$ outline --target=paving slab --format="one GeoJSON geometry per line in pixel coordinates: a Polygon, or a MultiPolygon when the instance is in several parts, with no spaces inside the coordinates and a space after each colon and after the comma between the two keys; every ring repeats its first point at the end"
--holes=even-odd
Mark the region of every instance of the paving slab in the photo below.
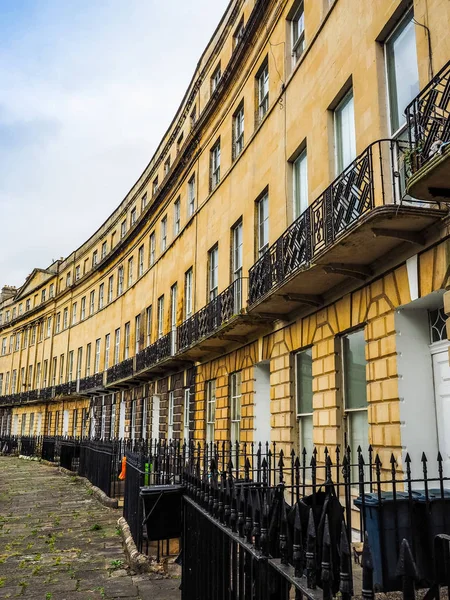
{"type": "Polygon", "coordinates": [[[91,495],[80,481],[62,474],[55,469],[33,461],[24,460],[14,457],[0,457],[0,598],[22,598],[40,600],[180,600],[179,580],[168,580],[149,575],[136,575],[127,568],[120,535],[117,529],[117,520],[121,515],[121,511],[104,507],[91,495]]]}

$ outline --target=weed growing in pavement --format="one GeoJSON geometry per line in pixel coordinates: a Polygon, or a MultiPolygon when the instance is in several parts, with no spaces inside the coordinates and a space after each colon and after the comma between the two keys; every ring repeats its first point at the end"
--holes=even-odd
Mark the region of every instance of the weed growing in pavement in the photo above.
{"type": "Polygon", "coordinates": [[[112,560],[110,563],[110,570],[116,570],[122,568],[123,564],[124,566],[124,561],[120,559],[115,559],[117,560],[112,560]]]}

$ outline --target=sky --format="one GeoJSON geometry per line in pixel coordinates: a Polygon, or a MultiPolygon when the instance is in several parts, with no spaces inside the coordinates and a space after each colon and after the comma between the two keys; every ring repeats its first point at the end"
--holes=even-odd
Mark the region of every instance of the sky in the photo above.
{"type": "Polygon", "coordinates": [[[56,259],[67,256],[93,234],[120,203],[147,165],[176,112],[202,53],[228,4],[227,0],[48,0],[0,0],[0,285],[21,285],[34,268],[46,268],[56,259]]]}

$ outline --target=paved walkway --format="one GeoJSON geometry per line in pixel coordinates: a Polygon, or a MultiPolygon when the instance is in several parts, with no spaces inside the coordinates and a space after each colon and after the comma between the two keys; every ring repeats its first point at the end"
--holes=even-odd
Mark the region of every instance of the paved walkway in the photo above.
{"type": "Polygon", "coordinates": [[[0,457],[0,598],[31,598],[35,600],[98,600],[102,599],[141,600],[176,600],[180,598],[179,580],[151,580],[148,575],[134,575],[127,570],[121,542],[116,526],[120,511],[105,508],[89,494],[89,490],[81,483],[70,477],[59,474],[55,468],[42,465],[37,462],[7,457],[0,457]]]}

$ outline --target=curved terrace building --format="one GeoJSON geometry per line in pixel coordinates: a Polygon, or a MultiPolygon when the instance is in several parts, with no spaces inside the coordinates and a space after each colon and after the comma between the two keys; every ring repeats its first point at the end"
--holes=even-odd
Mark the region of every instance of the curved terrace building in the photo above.
{"type": "Polygon", "coordinates": [[[449,283],[450,111],[450,46],[448,40],[450,3],[439,0],[232,0],[201,58],[175,117],[148,166],[112,215],[78,250],[47,268],[36,268],[19,289],[4,286],[0,297],[0,422],[2,434],[248,441],[270,440],[310,451],[315,444],[322,459],[326,447],[350,443],[352,447],[371,445],[383,458],[396,451],[443,453],[446,472],[450,469],[448,340],[445,325],[444,292],[449,283]]]}

